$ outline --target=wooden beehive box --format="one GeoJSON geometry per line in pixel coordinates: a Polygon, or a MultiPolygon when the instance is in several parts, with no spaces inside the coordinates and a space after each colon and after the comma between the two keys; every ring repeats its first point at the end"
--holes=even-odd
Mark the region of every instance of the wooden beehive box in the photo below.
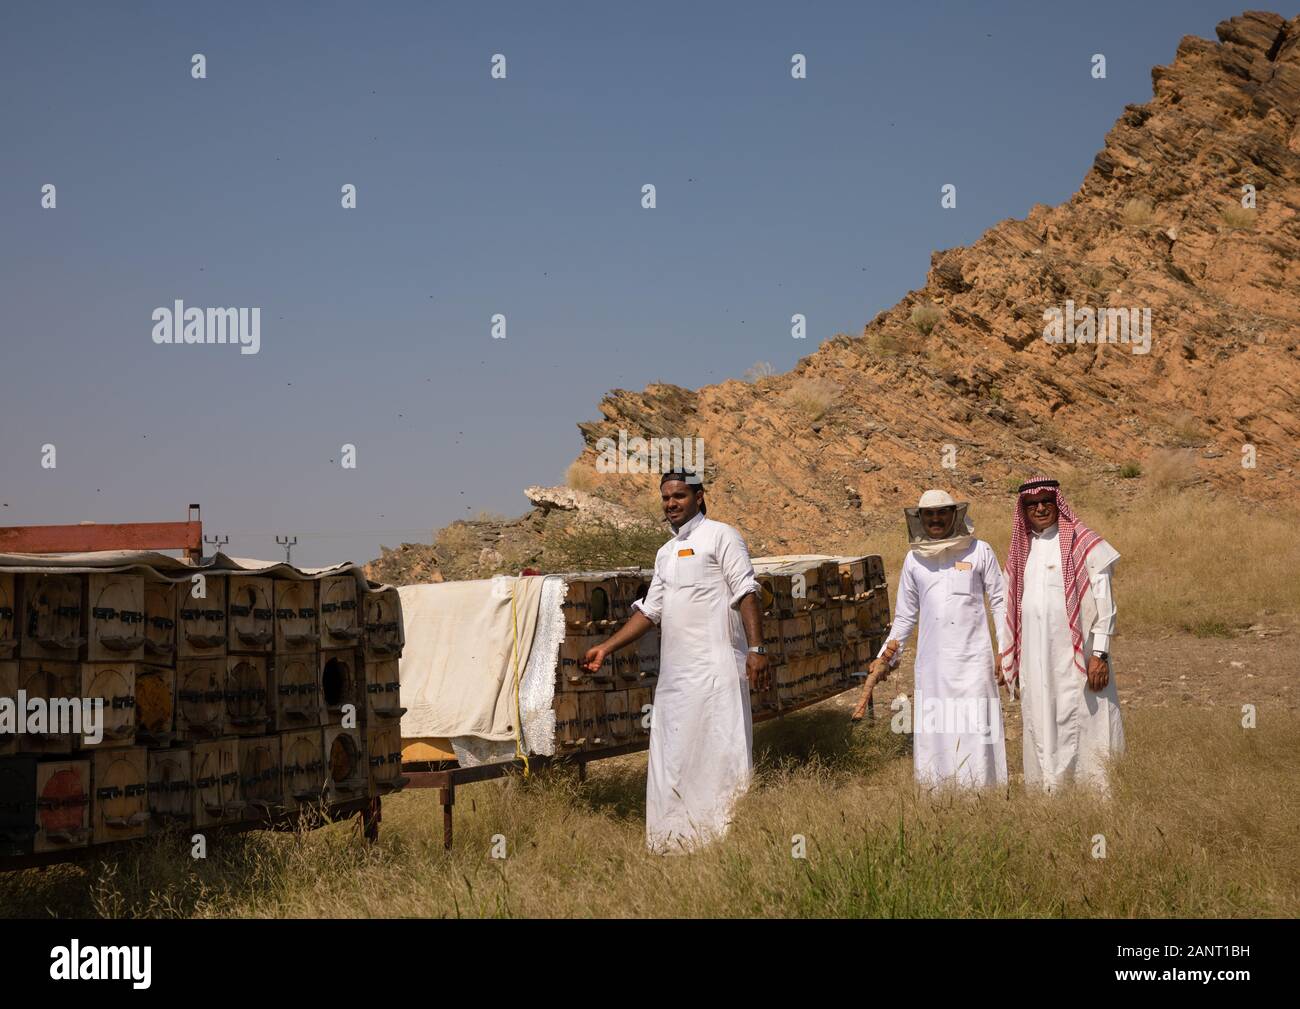
{"type": "Polygon", "coordinates": [[[775,574],[761,574],[756,577],[760,587],[761,602],[766,615],[770,618],[782,618],[791,616],[794,611],[793,584],[791,575],[775,574]]]}
{"type": "Polygon", "coordinates": [[[149,810],[151,815],[150,832],[162,831],[171,827],[184,828],[192,825],[194,812],[193,789],[192,750],[184,747],[148,751],[149,776],[148,780],[149,810]]]}
{"type": "Polygon", "coordinates": [[[93,843],[97,844],[140,837],[146,834],[150,816],[148,808],[148,765],[147,750],[141,746],[95,750],[92,760],[92,798],[91,811],[93,843]]]}
{"type": "Polygon", "coordinates": [[[567,580],[568,592],[562,606],[567,627],[584,634],[593,634],[612,627],[616,623],[614,598],[618,594],[614,579],[575,577],[567,580]]]}
{"type": "Polygon", "coordinates": [[[92,761],[83,759],[40,763],[36,770],[37,820],[33,848],[35,854],[88,846],[92,841],[92,761]]]}
{"type": "MultiPolygon", "coordinates": [[[[0,701],[8,701],[13,702],[15,709],[15,721],[17,717],[16,703],[19,680],[19,663],[15,661],[0,661],[0,701]]],[[[12,731],[6,731],[0,726],[0,757],[16,753],[18,748],[18,741],[16,733],[17,724],[15,724],[12,731]]]]}
{"type": "Polygon", "coordinates": [[[19,651],[22,658],[62,661],[77,661],[80,657],[81,647],[85,642],[82,627],[82,577],[77,575],[47,574],[26,574],[21,580],[21,606],[18,618],[20,637],[19,651]]]}
{"type": "MultiPolygon", "coordinates": [[[[18,686],[28,699],[39,698],[47,703],[54,699],[65,701],[80,698],[80,667],[78,663],[39,659],[24,659],[19,661],[18,686]]],[[[71,754],[77,742],[73,733],[56,733],[48,732],[20,735],[18,739],[18,751],[22,753],[53,754],[71,754]]]]}
{"type": "Polygon", "coordinates": [[[783,708],[793,703],[793,683],[795,675],[795,659],[788,657],[782,665],[773,670],[773,679],[775,687],[778,708],[783,708]]]}
{"type": "Polygon", "coordinates": [[[855,640],[861,636],[861,629],[858,619],[859,603],[846,603],[840,609],[840,618],[843,638],[846,642],[855,640]]]}
{"type": "Polygon", "coordinates": [[[828,605],[831,601],[842,597],[843,593],[839,561],[824,561],[819,566],[819,576],[818,580],[822,593],[823,605],[828,605]]]}
{"type": "Polygon", "coordinates": [[[400,655],[404,644],[404,631],[400,599],[397,588],[391,587],[365,591],[361,599],[363,626],[363,646],[367,657],[395,657],[400,655]]]}
{"type": "Polygon", "coordinates": [[[199,827],[235,822],[242,819],[244,806],[239,796],[239,739],[220,739],[195,744],[192,757],[193,791],[193,825],[199,827]]]}
{"type": "Polygon", "coordinates": [[[386,795],[401,789],[409,781],[401,773],[401,743],[400,724],[397,720],[385,719],[368,722],[366,729],[366,748],[369,771],[369,792],[373,795],[386,795]]]}
{"type": "Polygon", "coordinates": [[[838,649],[843,642],[842,617],[842,609],[838,604],[813,611],[814,650],[821,652],[838,649]]]}
{"type": "Polygon", "coordinates": [[[320,645],[320,639],[318,618],[317,582],[309,580],[276,579],[274,583],[275,617],[275,650],[277,654],[302,653],[316,651],[320,645]]]}
{"type": "Polygon", "coordinates": [[[377,719],[399,719],[407,710],[400,705],[400,692],[399,663],[397,659],[364,659],[365,675],[366,703],[365,715],[367,723],[377,719]]]}
{"type": "Polygon", "coordinates": [[[20,856],[32,853],[37,827],[37,797],[36,782],[37,760],[34,756],[0,756],[0,856],[20,856]]]}
{"type": "Polygon", "coordinates": [[[150,746],[167,746],[176,738],[176,670],[168,666],[146,664],[136,666],[135,683],[136,740],[138,744],[150,746]]]}
{"type": "Polygon", "coordinates": [[[361,642],[361,622],[357,596],[357,579],[352,575],[327,576],[319,580],[320,641],[323,648],[353,647],[361,642]]]}
{"type": "Polygon", "coordinates": [[[631,742],[633,737],[627,689],[607,692],[604,699],[607,729],[611,739],[611,745],[618,746],[631,742]]]}
{"type": "Polygon", "coordinates": [[[99,743],[93,743],[87,737],[84,724],[80,745],[82,749],[134,745],[136,733],[136,708],[135,689],[137,664],[133,662],[88,662],[81,665],[81,697],[88,700],[100,699],[102,703],[101,723],[102,737],[99,743]]]}
{"type": "Polygon", "coordinates": [[[298,655],[277,655],[272,659],[273,675],[275,728],[280,731],[301,729],[321,725],[323,713],[320,680],[320,658],[317,652],[298,655]]]}
{"type": "Polygon", "coordinates": [[[359,798],[368,794],[369,774],[363,735],[356,729],[348,729],[337,726],[328,726],[323,730],[326,759],[326,790],[331,802],[341,802],[359,798]]]}
{"type": "Polygon", "coordinates": [[[231,574],[228,580],[228,631],[227,648],[230,653],[269,654],[275,647],[274,580],[268,577],[231,574]]]}
{"type": "Polygon", "coordinates": [[[212,739],[225,733],[225,712],[226,657],[198,659],[179,659],[176,673],[176,733],[178,739],[200,741],[212,739]]]}
{"type": "Polygon", "coordinates": [[[253,655],[230,655],[226,660],[224,729],[228,734],[243,735],[261,735],[269,730],[272,714],[269,688],[268,657],[253,655]]]}
{"type": "Polygon", "coordinates": [[[653,704],[653,689],[649,687],[637,687],[628,690],[628,711],[630,723],[631,741],[641,741],[649,737],[652,716],[653,704]]]}
{"type": "Polygon", "coordinates": [[[857,669],[853,671],[866,671],[878,653],[880,647],[875,639],[867,638],[860,638],[855,645],[856,660],[855,664],[857,669]]]}
{"type": "Polygon", "coordinates": [[[557,689],[568,691],[592,691],[609,689],[615,686],[615,653],[607,656],[599,671],[593,673],[586,670],[582,665],[583,658],[588,650],[604,641],[606,635],[579,633],[569,630],[560,645],[557,670],[557,689]]]}
{"type": "Polygon", "coordinates": [[[177,587],[175,583],[155,580],[145,580],[143,586],[143,605],[145,617],[143,628],[145,661],[168,666],[174,664],[176,652],[177,587]]]}
{"type": "Polygon", "coordinates": [[[92,573],[85,576],[86,595],[82,605],[85,621],[86,659],[91,662],[138,662],[144,658],[144,581],[142,576],[122,573],[92,573]]]}
{"type": "Polygon", "coordinates": [[[840,588],[840,595],[850,600],[862,597],[870,587],[868,580],[867,562],[865,557],[839,562],[840,588]]]}
{"type": "Polygon", "coordinates": [[[584,740],[584,747],[589,750],[605,748],[614,745],[609,730],[605,706],[606,693],[599,691],[586,691],[579,694],[579,718],[584,740]]]}
{"type": "Polygon", "coordinates": [[[579,704],[579,699],[582,695],[575,691],[557,691],[554,696],[553,707],[556,718],[555,737],[557,752],[562,753],[581,749],[583,737],[579,704]]]}
{"type": "Polygon", "coordinates": [[[225,575],[207,574],[176,584],[176,653],[178,659],[224,657],[227,652],[227,579],[225,575]]]}
{"type": "Polygon", "coordinates": [[[358,726],[365,720],[366,700],[364,679],[365,671],[358,667],[359,652],[355,649],[322,650],[319,654],[320,678],[324,723],[328,725],[339,725],[346,713],[347,706],[352,706],[358,726]]]}
{"type": "Polygon", "coordinates": [[[885,570],[882,557],[878,555],[870,555],[864,558],[866,566],[868,587],[884,587],[886,583],[885,570]]]}
{"type": "Polygon", "coordinates": [[[611,580],[610,613],[608,619],[620,624],[629,618],[633,612],[632,603],[643,599],[648,591],[650,580],[638,573],[619,573],[611,580]]]}
{"type": "Polygon", "coordinates": [[[283,808],[284,788],[282,773],[281,741],[279,735],[264,735],[242,739],[238,742],[240,785],[239,799],[244,803],[244,818],[272,817],[283,808]]]}
{"type": "Polygon", "coordinates": [[[15,576],[11,573],[0,573],[0,660],[15,657],[17,653],[17,626],[18,602],[15,592],[15,576]]]}
{"type": "Polygon", "coordinates": [[[646,632],[633,646],[637,653],[637,667],[638,677],[637,686],[653,689],[660,671],[660,653],[661,643],[660,628],[654,627],[646,632]]]}
{"type": "Polygon", "coordinates": [[[322,729],[316,728],[282,733],[280,737],[281,743],[281,760],[284,790],[284,805],[288,808],[316,805],[322,802],[325,793],[326,771],[324,757],[322,729]]]}
{"type": "Polygon", "coordinates": [[[811,654],[815,647],[813,618],[810,612],[780,621],[780,634],[782,645],[782,653],[788,658],[794,658],[811,654]]]}

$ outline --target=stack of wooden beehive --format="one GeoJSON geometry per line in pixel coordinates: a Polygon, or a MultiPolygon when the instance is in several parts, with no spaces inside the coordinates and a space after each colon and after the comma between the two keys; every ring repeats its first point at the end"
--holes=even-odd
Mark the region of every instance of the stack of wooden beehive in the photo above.
{"type": "Polygon", "coordinates": [[[169,580],[150,568],[118,573],[0,573],[0,699],[102,700],[102,739],[46,732],[0,735],[0,855],[36,854],[139,837],[172,826],[191,828],[272,820],[300,809],[366,799],[401,787],[398,664],[404,636],[397,590],[369,588],[352,573],[315,578],[294,577],[278,566],[267,575],[209,568],[183,580],[169,580]]]}
{"type": "Polygon", "coordinates": [[[631,616],[633,602],[645,596],[653,572],[634,570],[610,573],[565,575],[569,590],[564,606],[566,633],[559,652],[555,698],[557,752],[606,749],[642,742],[650,735],[648,715],[659,670],[659,630],[654,628],[636,643],[607,657],[600,670],[593,674],[581,666],[583,656],[592,647],[605,640],[631,616]]]}
{"type": "MultiPolygon", "coordinates": [[[[771,688],[750,692],[754,718],[761,719],[832,696],[853,686],[852,674],[865,669],[883,643],[890,619],[884,568],[878,555],[809,561],[754,562],[763,597],[765,639],[771,672],[771,688]]],[[[608,573],[565,575],[569,594],[564,606],[567,634],[560,648],[554,706],[556,717],[556,749],[559,753],[613,748],[643,742],[648,738],[654,691],[659,671],[659,630],[652,630],[635,644],[609,656],[599,671],[593,674],[580,665],[587,650],[606,639],[631,615],[631,603],[645,595],[653,572],[639,570],[608,573]]]]}
{"type": "Polygon", "coordinates": [[[891,617],[882,559],[875,555],[813,561],[755,561],[765,609],[764,633],[773,671],[771,689],[755,697],[755,713],[801,706],[851,688],[853,673],[865,670],[883,644],[891,617]]]}

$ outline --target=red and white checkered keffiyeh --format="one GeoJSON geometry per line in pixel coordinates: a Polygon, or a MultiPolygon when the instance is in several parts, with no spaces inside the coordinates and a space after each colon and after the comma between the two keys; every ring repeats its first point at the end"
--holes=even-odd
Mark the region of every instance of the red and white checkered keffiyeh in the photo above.
{"type": "Polygon", "coordinates": [[[1074,663],[1080,673],[1086,675],[1086,666],[1083,654],[1083,634],[1080,627],[1080,610],[1083,593],[1091,587],[1085,560],[1089,554],[1104,539],[1079,521],[1058,488],[1041,484],[1051,478],[1037,476],[1026,483],[1018,495],[1013,523],[1013,530],[1006,568],[1008,583],[1008,606],[1007,615],[1011,653],[1003,668],[1012,682],[1018,679],[1020,662],[1024,573],[1030,548],[1032,533],[1025,516],[1023,502],[1026,497],[1046,492],[1054,494],[1059,513],[1058,526],[1058,541],[1060,546],[1066,608],[1074,654],[1074,663]]]}

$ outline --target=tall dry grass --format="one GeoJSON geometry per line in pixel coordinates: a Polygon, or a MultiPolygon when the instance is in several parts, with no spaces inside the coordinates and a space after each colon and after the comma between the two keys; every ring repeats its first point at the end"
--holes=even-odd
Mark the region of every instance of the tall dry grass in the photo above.
{"type": "Polygon", "coordinates": [[[757,731],[758,775],[727,840],[689,857],[650,856],[644,849],[644,754],[595,764],[584,786],[568,771],[468,786],[458,792],[456,848],[443,852],[436,792],[407,793],[385,800],[380,841],[368,847],[346,823],[303,835],[252,834],[213,841],[208,860],[192,861],[185,838],[154,844],[117,862],[0,876],[0,913],[13,916],[49,915],[203,917],[548,916],[1293,916],[1300,913],[1300,795],[1295,788],[1300,722],[1285,712],[1270,711],[1255,730],[1243,730],[1230,710],[1152,709],[1126,713],[1130,752],[1115,768],[1114,795],[1109,802],[1083,794],[1025,795],[1020,787],[972,796],[918,790],[913,784],[907,737],[892,734],[884,721],[853,728],[844,713],[823,706],[757,731]],[[496,836],[505,837],[507,858],[490,857],[496,836]],[[1106,858],[1093,858],[1097,834],[1105,837],[1106,858]],[[805,840],[806,859],[792,857],[798,834],[805,840]]]}

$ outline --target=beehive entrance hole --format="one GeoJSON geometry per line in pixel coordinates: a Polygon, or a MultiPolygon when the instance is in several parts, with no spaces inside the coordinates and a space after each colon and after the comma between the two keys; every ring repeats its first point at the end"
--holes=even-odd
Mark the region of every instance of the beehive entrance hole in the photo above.
{"type": "Polygon", "coordinates": [[[350,677],[348,667],[346,663],[336,658],[331,658],[326,663],[322,673],[322,692],[327,705],[331,707],[336,707],[343,703],[347,696],[350,677]]]}

